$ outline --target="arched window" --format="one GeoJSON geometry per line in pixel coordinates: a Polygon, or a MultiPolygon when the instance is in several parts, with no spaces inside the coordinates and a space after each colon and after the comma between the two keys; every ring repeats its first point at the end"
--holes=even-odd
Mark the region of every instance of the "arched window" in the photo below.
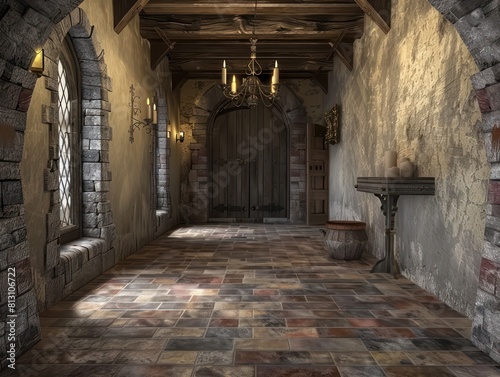
{"type": "Polygon", "coordinates": [[[60,205],[61,237],[61,244],[81,237],[81,194],[80,129],[80,92],[79,67],[72,46],[71,41],[68,36],[62,46],[58,63],[58,128],[59,150],[59,183],[60,205]]]}

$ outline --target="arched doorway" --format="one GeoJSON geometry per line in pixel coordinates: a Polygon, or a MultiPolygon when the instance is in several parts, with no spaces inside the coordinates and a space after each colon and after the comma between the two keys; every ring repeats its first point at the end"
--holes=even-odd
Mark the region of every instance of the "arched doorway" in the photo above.
{"type": "Polygon", "coordinates": [[[211,124],[209,138],[209,218],[213,220],[250,221],[260,222],[266,219],[289,218],[289,189],[288,156],[289,144],[288,129],[281,111],[275,106],[268,108],[260,103],[255,107],[235,107],[230,103],[218,111],[211,124]]]}

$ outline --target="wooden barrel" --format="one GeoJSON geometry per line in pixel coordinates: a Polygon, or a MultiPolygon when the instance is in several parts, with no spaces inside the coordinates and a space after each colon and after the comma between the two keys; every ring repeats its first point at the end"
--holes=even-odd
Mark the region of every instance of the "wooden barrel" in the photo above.
{"type": "Polygon", "coordinates": [[[325,224],[327,229],[325,233],[325,243],[332,258],[346,260],[351,260],[360,259],[366,248],[367,240],[366,227],[366,223],[358,221],[330,221],[325,224]]]}

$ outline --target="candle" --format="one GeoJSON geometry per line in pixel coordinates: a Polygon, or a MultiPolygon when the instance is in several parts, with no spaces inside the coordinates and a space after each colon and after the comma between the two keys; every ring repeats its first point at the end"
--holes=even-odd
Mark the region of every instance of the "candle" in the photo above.
{"type": "Polygon", "coordinates": [[[153,118],[152,122],[153,124],[157,124],[158,122],[158,113],[156,108],[156,104],[153,104],[153,118]]]}
{"type": "Polygon", "coordinates": [[[223,61],[222,76],[221,81],[222,85],[226,85],[227,83],[227,73],[226,62],[225,60],[223,61]]]}
{"type": "Polygon", "coordinates": [[[233,77],[231,85],[231,91],[232,93],[236,93],[237,89],[236,77],[234,74],[233,77]]]}
{"type": "Polygon", "coordinates": [[[275,84],[279,84],[279,73],[278,62],[276,59],[275,64],[275,66],[273,71],[272,82],[273,86],[275,84]]]}
{"type": "Polygon", "coordinates": [[[151,99],[147,98],[147,119],[152,119],[151,112],[150,100],[151,99]]]}
{"type": "Polygon", "coordinates": [[[396,151],[385,151],[384,157],[385,165],[385,170],[387,173],[388,169],[389,169],[395,166],[397,166],[397,156],[396,151]]]}

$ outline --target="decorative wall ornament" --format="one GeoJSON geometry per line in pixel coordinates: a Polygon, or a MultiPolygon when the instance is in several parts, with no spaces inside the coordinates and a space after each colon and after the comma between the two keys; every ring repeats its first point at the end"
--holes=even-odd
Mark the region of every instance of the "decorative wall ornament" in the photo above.
{"type": "Polygon", "coordinates": [[[327,131],[325,137],[325,143],[327,142],[333,145],[340,141],[339,118],[339,109],[338,105],[334,105],[332,109],[327,113],[325,113],[325,119],[327,126],[327,131]]]}
{"type": "Polygon", "coordinates": [[[144,121],[135,118],[142,110],[135,104],[136,100],[140,100],[139,96],[135,95],[135,89],[132,83],[130,87],[130,101],[129,106],[131,109],[131,123],[129,129],[129,139],[130,143],[134,143],[134,136],[133,136],[135,129],[139,130],[141,125],[145,129],[148,134],[150,134],[158,123],[158,114],[156,105],[157,101],[156,96],[153,100],[152,105],[149,98],[147,98],[147,115],[144,121]]]}

